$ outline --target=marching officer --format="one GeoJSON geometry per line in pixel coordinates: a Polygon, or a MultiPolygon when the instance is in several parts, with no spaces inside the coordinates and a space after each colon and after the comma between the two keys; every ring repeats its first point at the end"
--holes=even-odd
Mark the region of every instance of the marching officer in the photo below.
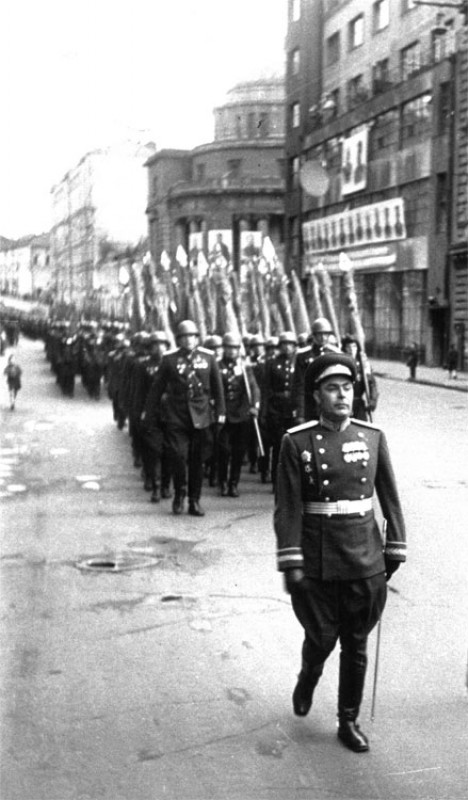
{"type": "Polygon", "coordinates": [[[272,448],[271,476],[274,491],[276,471],[282,437],[288,428],[295,424],[295,414],[292,388],[295,365],[295,357],[297,342],[295,334],[289,330],[279,335],[279,355],[266,362],[263,378],[262,422],[267,431],[267,436],[272,448]]]}
{"type": "MultiPolygon", "coordinates": [[[[248,361],[251,366],[255,381],[259,390],[262,380],[262,375],[265,356],[265,345],[264,338],[259,334],[255,334],[250,337],[249,352],[249,357],[248,361]]],[[[257,434],[252,418],[249,427],[249,439],[247,448],[249,465],[249,473],[256,474],[258,466],[262,467],[265,457],[257,457],[258,445],[257,434]]]]}
{"type": "MultiPolygon", "coordinates": [[[[218,437],[219,439],[218,423],[214,421],[210,424],[211,450],[209,457],[205,462],[204,469],[210,487],[216,486],[218,482],[218,437]]],[[[203,346],[212,352],[218,362],[222,358],[223,352],[223,344],[221,336],[213,334],[207,337],[204,341],[203,346]]]]}
{"type": "Polygon", "coordinates": [[[172,507],[174,514],[181,514],[184,509],[184,501],[188,490],[189,514],[199,517],[205,514],[200,504],[203,476],[203,463],[206,453],[208,435],[213,413],[219,425],[225,423],[225,408],[223,388],[216,359],[211,351],[197,345],[199,335],[197,327],[191,320],[184,320],[177,326],[177,339],[178,349],[164,355],[161,365],[150,390],[145,409],[149,426],[158,414],[163,395],[167,394],[164,420],[166,441],[171,458],[175,494],[172,507]]]}
{"type": "Polygon", "coordinates": [[[170,467],[164,444],[164,434],[162,421],[165,398],[163,397],[159,415],[153,415],[153,425],[150,429],[147,424],[144,411],[147,398],[152,384],[160,368],[163,356],[170,346],[168,338],[164,331],[156,331],[149,334],[147,340],[147,355],[139,362],[137,372],[135,376],[135,386],[133,394],[133,406],[138,419],[137,427],[139,439],[145,489],[152,491],[151,502],[157,503],[170,496],[170,467]]]}
{"type": "Polygon", "coordinates": [[[258,416],[260,400],[260,394],[250,365],[242,363],[240,356],[241,340],[235,334],[227,333],[223,337],[223,356],[219,363],[219,368],[223,385],[226,407],[226,422],[219,431],[218,448],[218,472],[221,496],[239,497],[238,485],[244,456],[247,448],[250,428],[251,417],[258,416]]]}
{"type": "Polygon", "coordinates": [[[293,392],[295,399],[296,420],[298,424],[310,419],[317,417],[317,410],[312,396],[306,398],[304,390],[305,374],[308,367],[314,359],[325,352],[340,352],[339,348],[332,343],[334,335],[330,322],[324,317],[319,317],[312,324],[309,343],[306,347],[299,349],[297,353],[293,386],[293,392]]]}
{"type": "Polygon", "coordinates": [[[370,424],[351,419],[356,368],[354,360],[345,354],[326,353],[316,358],[306,372],[305,391],[313,393],[319,408],[319,419],[291,428],[283,438],[278,469],[274,526],[277,539],[278,569],[283,572],[295,614],[305,631],[302,653],[302,666],[293,695],[293,708],[296,715],[305,716],[311,708],[313,692],[321,676],[325,662],[339,639],[341,648],[340,659],[338,703],[338,736],[345,746],[356,752],[369,750],[368,741],[357,722],[364,686],[367,661],[366,649],[368,636],[382,613],[386,600],[386,582],[406,558],[405,527],[386,439],[382,430],[370,424]],[[376,493],[389,530],[384,544],[373,511],[373,493],[376,493]]]}

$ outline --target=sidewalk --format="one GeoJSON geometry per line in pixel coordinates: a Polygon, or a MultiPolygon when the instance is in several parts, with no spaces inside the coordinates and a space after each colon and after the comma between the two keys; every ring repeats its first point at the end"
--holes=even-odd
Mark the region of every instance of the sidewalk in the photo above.
{"type": "MultiPolygon", "coordinates": [[[[437,386],[456,391],[468,392],[468,375],[466,372],[458,373],[458,379],[449,379],[449,371],[436,367],[418,366],[416,372],[416,378],[415,383],[432,386],[437,386]]],[[[370,361],[374,374],[378,377],[399,381],[407,381],[409,377],[409,368],[403,362],[377,359],[370,359],[370,361]]]]}

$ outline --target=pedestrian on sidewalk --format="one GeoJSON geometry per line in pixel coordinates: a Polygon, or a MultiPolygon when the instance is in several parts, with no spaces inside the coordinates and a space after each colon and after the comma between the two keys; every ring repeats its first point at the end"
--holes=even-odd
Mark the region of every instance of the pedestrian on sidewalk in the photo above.
{"type": "Polygon", "coordinates": [[[452,343],[450,346],[449,351],[447,357],[447,368],[449,372],[449,378],[456,379],[458,378],[457,370],[458,366],[458,351],[455,345],[452,343]]]}
{"type": "Polygon", "coordinates": [[[15,409],[16,396],[21,387],[21,379],[22,371],[20,366],[16,363],[14,354],[9,356],[7,365],[4,370],[4,373],[7,377],[7,382],[9,393],[10,407],[11,411],[15,409]]]}
{"type": "Polygon", "coordinates": [[[355,752],[368,751],[369,742],[357,723],[364,687],[367,659],[367,638],[383,613],[387,592],[386,583],[406,557],[405,526],[385,435],[378,427],[351,418],[356,367],[353,358],[344,354],[327,353],[317,357],[307,369],[305,380],[305,394],[312,392],[319,409],[319,419],[291,428],[283,437],[277,473],[277,488],[274,524],[277,541],[278,569],[284,573],[286,591],[290,592],[293,611],[306,632],[302,649],[302,665],[292,697],[294,714],[305,717],[311,708],[313,693],[323,671],[325,662],[339,640],[341,649],[340,656],[338,702],[338,736],[344,745],[355,752]],[[375,490],[388,526],[388,535],[384,545],[372,509],[375,490]]]}
{"type": "Polygon", "coordinates": [[[416,371],[419,361],[419,356],[417,343],[413,342],[413,344],[409,350],[407,359],[406,364],[409,368],[410,372],[410,376],[408,380],[412,381],[416,379],[416,371]]]}

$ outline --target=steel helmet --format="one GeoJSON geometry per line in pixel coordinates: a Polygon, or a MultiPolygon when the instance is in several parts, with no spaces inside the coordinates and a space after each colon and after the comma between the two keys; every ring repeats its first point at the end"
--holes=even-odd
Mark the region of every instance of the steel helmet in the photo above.
{"type": "Polygon", "coordinates": [[[277,336],[273,336],[266,340],[265,347],[267,349],[272,349],[277,348],[279,344],[279,340],[277,336]]]}
{"type": "Polygon", "coordinates": [[[324,317],[319,317],[313,322],[312,327],[312,334],[323,333],[332,334],[333,332],[332,327],[328,319],[324,317]]]}
{"type": "Polygon", "coordinates": [[[156,343],[157,344],[165,344],[169,345],[170,343],[168,337],[164,331],[154,331],[149,334],[149,343],[152,344],[156,343]]]}
{"type": "Polygon", "coordinates": [[[239,336],[235,334],[231,333],[225,333],[222,339],[222,343],[223,347],[232,347],[241,348],[241,340],[239,336]]]}
{"type": "Polygon", "coordinates": [[[194,335],[199,336],[199,332],[195,323],[191,320],[185,320],[180,322],[177,328],[177,338],[186,335],[194,335]]]}
{"type": "Polygon", "coordinates": [[[296,345],[297,343],[297,339],[295,333],[291,331],[286,331],[282,333],[281,333],[279,337],[279,344],[292,344],[296,345]]]}
{"type": "Polygon", "coordinates": [[[264,339],[260,334],[256,334],[251,337],[250,344],[250,346],[263,346],[265,343],[264,339]]]}
{"type": "Polygon", "coordinates": [[[204,347],[208,348],[213,350],[221,347],[223,343],[221,337],[217,335],[208,336],[204,342],[204,347]]]}

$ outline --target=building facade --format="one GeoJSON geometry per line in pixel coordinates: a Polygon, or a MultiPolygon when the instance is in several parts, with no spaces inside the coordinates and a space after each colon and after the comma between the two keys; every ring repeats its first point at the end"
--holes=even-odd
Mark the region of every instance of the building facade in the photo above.
{"type": "Polygon", "coordinates": [[[119,254],[127,248],[133,248],[146,236],[144,211],[146,195],[146,177],[143,165],[155,146],[127,143],[87,153],[64,177],[52,190],[52,207],[51,254],[52,264],[55,274],[57,298],[81,306],[101,288],[99,265],[113,253],[119,254]]]}
{"type": "MultiPolygon", "coordinates": [[[[462,56],[463,17],[456,8],[437,9],[407,0],[290,0],[287,40],[287,126],[286,133],[287,175],[286,201],[287,263],[306,274],[321,264],[332,274],[335,303],[344,326],[347,318],[339,253],[345,253],[353,265],[360,310],[370,355],[399,358],[415,342],[427,364],[441,365],[455,336],[449,255],[453,234],[452,206],[455,141],[455,78],[462,56]]],[[[461,260],[454,252],[453,261],[461,260]]]]}
{"type": "Polygon", "coordinates": [[[192,150],[165,149],[156,153],[147,161],[148,175],[148,204],[147,208],[150,248],[155,261],[158,265],[163,251],[173,255],[180,244],[188,254],[194,248],[209,253],[215,233],[224,236],[232,263],[237,267],[239,263],[242,234],[249,231],[269,236],[280,251],[284,241],[284,79],[272,79],[238,84],[228,94],[226,103],[215,109],[215,137],[212,143],[201,145],[192,150]]]}
{"type": "Polygon", "coordinates": [[[16,240],[10,240],[0,237],[0,294],[37,299],[46,296],[51,289],[53,284],[50,260],[49,235],[45,233],[38,235],[29,235],[16,240]]]}

